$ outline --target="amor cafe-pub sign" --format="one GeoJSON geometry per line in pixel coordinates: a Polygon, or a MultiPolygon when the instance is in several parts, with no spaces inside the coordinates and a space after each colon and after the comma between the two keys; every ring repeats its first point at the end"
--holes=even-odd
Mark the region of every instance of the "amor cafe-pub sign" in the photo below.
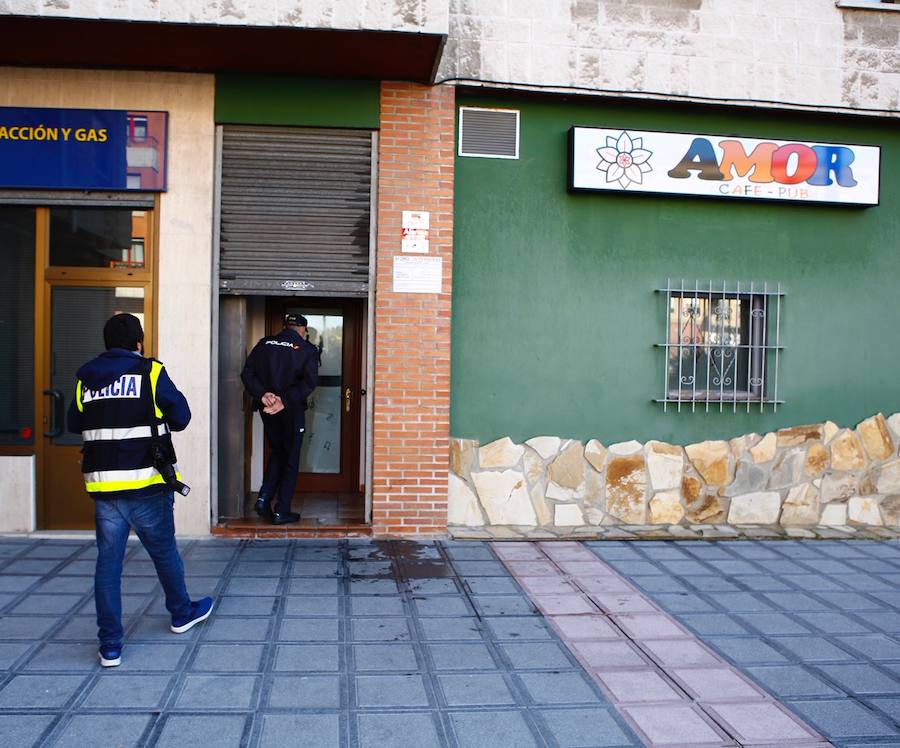
{"type": "Polygon", "coordinates": [[[644,130],[573,127],[569,133],[569,191],[602,191],[652,193],[738,199],[772,200],[869,206],[879,203],[880,147],[814,142],[803,142],[698,134],[661,132],[644,130]]]}

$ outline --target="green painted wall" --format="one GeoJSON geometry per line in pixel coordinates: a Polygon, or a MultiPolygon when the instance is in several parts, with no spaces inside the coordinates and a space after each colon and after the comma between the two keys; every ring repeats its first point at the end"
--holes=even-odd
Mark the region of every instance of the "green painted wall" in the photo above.
{"type": "Polygon", "coordinates": [[[828,419],[848,426],[875,412],[900,411],[900,306],[897,302],[900,279],[900,130],[892,123],[775,113],[649,105],[460,95],[457,103],[521,109],[521,157],[518,161],[460,157],[456,160],[451,432],[454,436],[490,440],[506,434],[518,440],[544,434],[604,441],[662,439],[682,444],[828,419]],[[566,192],[567,132],[572,125],[632,128],[882,145],[881,206],[866,209],[603,193],[571,195],[566,192]],[[787,293],[783,306],[779,393],[787,402],[775,412],[676,412],[651,401],[662,393],[663,353],[652,344],[665,341],[664,297],[653,292],[670,278],[781,282],[787,293]]]}
{"type": "Polygon", "coordinates": [[[306,78],[283,76],[259,76],[235,74],[221,74],[216,76],[215,120],[218,124],[282,125],[374,129],[379,127],[380,82],[367,80],[306,78]]]}

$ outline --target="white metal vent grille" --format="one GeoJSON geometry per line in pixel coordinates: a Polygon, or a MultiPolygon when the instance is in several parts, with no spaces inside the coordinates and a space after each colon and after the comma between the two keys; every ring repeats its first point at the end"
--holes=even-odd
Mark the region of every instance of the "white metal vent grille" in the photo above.
{"type": "Polygon", "coordinates": [[[519,110],[460,107],[459,128],[459,156],[466,156],[511,159],[519,159],[519,110]]]}

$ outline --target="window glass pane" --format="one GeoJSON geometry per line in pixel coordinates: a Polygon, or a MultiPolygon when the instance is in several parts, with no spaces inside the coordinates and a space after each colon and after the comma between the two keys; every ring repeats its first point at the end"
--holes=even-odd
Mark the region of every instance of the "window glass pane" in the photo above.
{"type": "Polygon", "coordinates": [[[146,141],[147,137],[148,123],[148,117],[144,115],[133,114],[129,113],[128,118],[128,137],[130,142],[140,143],[146,141]]]}
{"type": "Polygon", "coordinates": [[[300,307],[289,307],[285,312],[299,312],[308,319],[308,341],[318,348],[320,361],[318,386],[308,400],[308,409],[306,415],[306,431],[301,451],[300,472],[334,474],[340,473],[341,442],[342,376],[343,346],[343,314],[341,310],[319,310],[300,307]]]}
{"type": "MultiPolygon", "coordinates": [[[[61,391],[67,408],[74,394],[76,372],[80,366],[106,349],[103,339],[103,327],[108,319],[115,314],[125,312],[135,315],[145,328],[144,309],[144,289],[139,287],[75,287],[57,286],[52,289],[51,308],[51,388],[61,391]]],[[[53,439],[56,445],[79,444],[81,436],[67,432],[53,439]]]]}
{"type": "Polygon", "coordinates": [[[25,445],[34,443],[34,302],[35,208],[0,207],[0,260],[4,269],[0,276],[0,361],[4,362],[0,368],[0,445],[25,445]]]}
{"type": "Polygon", "coordinates": [[[165,152],[167,121],[166,112],[147,112],[141,113],[129,112],[127,126],[127,163],[128,167],[127,186],[128,190],[162,190],[165,185],[165,152]]]}
{"type": "Polygon", "coordinates": [[[761,302],[759,297],[705,294],[699,295],[671,296],[669,310],[668,397],[684,400],[708,400],[758,399],[761,395],[760,367],[764,367],[764,324],[751,325],[751,308],[755,309],[761,302]]]}
{"type": "Polygon", "coordinates": [[[53,208],[50,212],[50,265],[55,266],[120,268],[144,268],[143,246],[146,238],[149,213],[128,208],[92,208],[53,208]]]}
{"type": "Polygon", "coordinates": [[[127,258],[128,266],[131,267],[144,267],[144,253],[145,243],[143,238],[136,238],[132,240],[132,245],[130,253],[127,258]]]}

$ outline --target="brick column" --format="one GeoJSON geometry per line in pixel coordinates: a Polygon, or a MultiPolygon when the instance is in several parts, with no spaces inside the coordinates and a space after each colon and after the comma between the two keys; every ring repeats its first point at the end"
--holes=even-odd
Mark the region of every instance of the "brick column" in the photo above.
{"type": "Polygon", "coordinates": [[[375,293],[375,354],[372,514],[373,532],[377,535],[434,535],[446,532],[449,438],[454,136],[455,88],[384,82],[381,89],[381,125],[379,140],[376,288],[375,293]],[[441,294],[394,293],[393,288],[393,258],[401,253],[401,214],[404,209],[430,211],[430,256],[443,258],[443,278],[441,294]]]}

